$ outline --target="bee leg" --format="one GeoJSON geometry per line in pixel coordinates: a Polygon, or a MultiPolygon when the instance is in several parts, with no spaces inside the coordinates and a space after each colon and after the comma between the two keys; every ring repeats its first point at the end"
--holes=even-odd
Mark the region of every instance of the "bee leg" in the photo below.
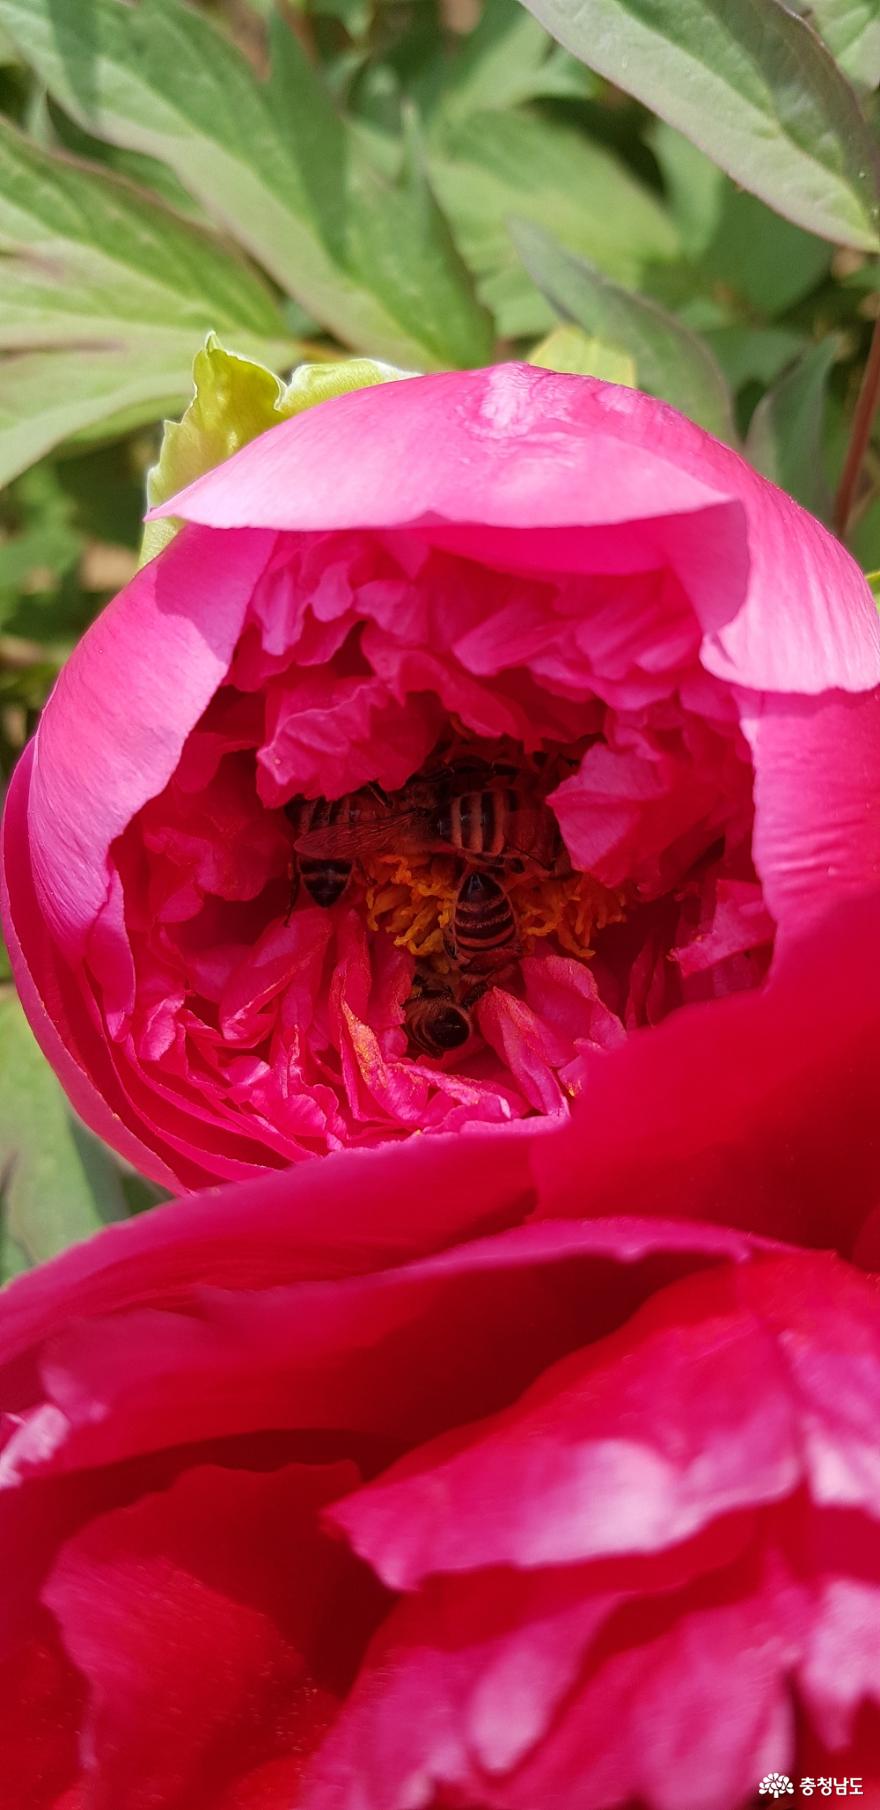
{"type": "Polygon", "coordinates": [[[285,927],[290,923],[299,893],[300,879],[300,869],[295,854],[293,854],[288,865],[288,874],[290,885],[290,891],[287,911],[284,920],[285,927]]]}
{"type": "Polygon", "coordinates": [[[466,985],[461,995],[460,1004],[465,1011],[470,1012],[473,1008],[485,995],[489,990],[490,984],[488,980],[482,979],[468,986],[466,985]]]}

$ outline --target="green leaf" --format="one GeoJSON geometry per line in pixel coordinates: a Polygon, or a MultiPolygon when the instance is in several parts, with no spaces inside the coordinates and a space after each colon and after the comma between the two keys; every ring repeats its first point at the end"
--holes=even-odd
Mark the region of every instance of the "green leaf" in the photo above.
{"type": "Polygon", "coordinates": [[[880,496],[874,494],[854,517],[849,526],[847,534],[847,545],[852,554],[867,573],[875,595],[880,603],[880,591],[872,579],[880,569],[880,496]]]}
{"type": "Polygon", "coordinates": [[[832,367],[840,355],[840,344],[834,335],[809,348],[762,398],[753,414],[746,441],[746,454],[759,471],[786,490],[807,508],[827,520],[830,514],[831,498],[824,467],[823,444],[826,387],[832,367]]]}
{"type": "Polygon", "coordinates": [[[664,176],[672,209],[699,283],[710,293],[724,293],[737,310],[766,317],[783,313],[825,277],[833,254],[829,243],[779,217],[754,196],[738,189],[698,148],[662,121],[656,121],[648,134],[664,176]]]}
{"type": "Polygon", "coordinates": [[[828,274],[833,252],[828,242],[808,233],[775,214],[754,196],[739,190],[725,179],[716,236],[703,255],[700,274],[707,285],[723,287],[741,307],[772,317],[786,312],[828,274]]]}
{"type": "Polygon", "coordinates": [[[0,321],[0,345],[7,348],[57,345],[120,346],[137,335],[146,345],[171,334],[176,344],[202,336],[211,327],[268,346],[283,356],[288,341],[277,305],[261,278],[219,241],[125,181],[39,148],[0,120],[0,245],[7,255],[2,268],[3,317],[0,321]]]}
{"type": "Polygon", "coordinates": [[[659,164],[671,212],[680,233],[683,249],[688,258],[697,263],[717,235],[723,201],[725,176],[715,163],[679,132],[660,119],[653,119],[648,123],[645,136],[659,164]]]}
{"type": "MultiPolygon", "coordinates": [[[[365,358],[299,366],[288,385],[263,365],[226,350],[211,334],[193,362],[194,395],[180,422],[166,421],[159,459],[148,474],[147,495],[151,507],[169,499],[200,475],[219,464],[264,431],[318,403],[347,392],[409,375],[392,367],[365,358]]],[[[145,524],[140,563],[152,558],[172,539],[179,525],[171,518],[145,524]]]]}
{"type": "Polygon", "coordinates": [[[126,350],[56,350],[18,353],[0,362],[0,484],[22,471],[55,446],[90,428],[119,423],[123,416],[127,426],[154,420],[182,405],[187,392],[186,365],[191,362],[192,344],[179,346],[167,368],[132,365],[132,355],[126,350]]]}
{"type": "Polygon", "coordinates": [[[459,245],[478,279],[481,294],[494,311],[503,337],[519,337],[543,331],[552,317],[525,277],[505,225],[512,214],[544,227],[571,250],[584,254],[608,275],[627,286],[638,286],[653,267],[680,256],[680,239],[672,220],[658,199],[609,152],[580,133],[526,113],[486,112],[474,115],[435,138],[431,168],[438,194],[452,221],[459,245]]]}
{"type": "Polygon", "coordinates": [[[0,267],[0,347],[16,353],[0,365],[0,481],[5,481],[62,440],[125,413],[130,423],[155,419],[163,405],[179,406],[187,394],[193,349],[214,326],[243,351],[281,363],[293,361],[297,348],[266,285],[245,263],[213,237],[117,177],[91,170],[30,143],[0,120],[0,249],[6,254],[0,267]]]}
{"type": "Polygon", "coordinates": [[[737,181],[792,221],[838,244],[873,250],[880,248],[880,209],[876,180],[877,150],[852,90],[813,29],[776,0],[524,0],[529,9],[566,48],[685,133],[737,181]]]}
{"type": "Polygon", "coordinates": [[[107,1151],[72,1115],[59,1084],[33,1038],[15,994],[7,987],[0,994],[0,1269],[0,1279],[54,1255],[110,1221],[126,1217],[125,1202],[116,1165],[107,1151]]]}
{"type": "Polygon", "coordinates": [[[635,361],[630,354],[607,344],[594,335],[588,335],[576,326],[564,325],[553,329],[530,353],[529,361],[532,365],[564,373],[593,376],[608,382],[634,387],[636,383],[635,361]]]}
{"type": "Polygon", "coordinates": [[[285,24],[275,19],[273,76],[260,84],[245,59],[211,25],[179,0],[143,0],[137,8],[107,0],[0,0],[0,20],[62,106],[89,132],[167,163],[190,193],[244,245],[308,312],[350,345],[421,368],[484,362],[491,352],[491,330],[422,175],[410,159],[396,187],[377,174],[358,139],[336,113],[327,93],[285,24]]]}
{"type": "Polygon", "coordinates": [[[706,330],[705,338],[723,372],[730,391],[735,392],[750,381],[764,388],[769,386],[804,348],[803,335],[792,329],[778,326],[759,327],[737,323],[706,330]]]}
{"type": "Polygon", "coordinates": [[[46,147],[65,150],[93,165],[98,164],[128,179],[166,203],[178,213],[204,220],[203,212],[167,165],[157,159],[111,145],[84,130],[55,104],[49,103],[48,116],[52,136],[46,147]]]}
{"type": "Polygon", "coordinates": [[[502,111],[540,96],[581,95],[588,91],[592,78],[578,65],[560,54],[538,23],[509,0],[485,0],[475,27],[461,40],[454,55],[443,54],[442,49],[433,49],[419,79],[410,85],[410,93],[428,119],[437,110],[446,124],[486,110],[502,111]]]}
{"type": "Polygon", "coordinates": [[[850,79],[860,87],[871,89],[880,84],[880,0],[808,0],[808,4],[799,4],[794,0],[794,10],[803,14],[821,35],[837,61],[850,79]]]}
{"type": "Polygon", "coordinates": [[[6,625],[24,597],[31,596],[47,578],[53,580],[73,568],[79,560],[83,539],[72,524],[72,504],[63,494],[54,471],[45,464],[25,474],[3,499],[3,521],[0,525],[0,626],[6,625]]]}
{"type": "Polygon", "coordinates": [[[730,440],[734,437],[730,399],[724,379],[711,351],[702,340],[652,301],[630,294],[610,282],[594,266],[566,251],[535,225],[516,220],[511,227],[514,240],[528,272],[559,315],[633,358],[640,387],[671,403],[715,435],[730,440]]]}

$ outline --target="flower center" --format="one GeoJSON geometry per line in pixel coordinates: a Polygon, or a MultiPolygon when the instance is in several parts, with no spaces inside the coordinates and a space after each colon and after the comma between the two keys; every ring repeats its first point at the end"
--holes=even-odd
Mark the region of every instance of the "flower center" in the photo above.
{"type": "MultiPolygon", "coordinates": [[[[461,873],[447,857],[403,857],[383,855],[367,857],[363,862],[367,924],[371,930],[388,933],[396,947],[406,950],[439,977],[447,977],[454,969],[454,957],[447,948],[461,873]]],[[[613,891],[586,873],[549,876],[526,872],[510,875],[505,884],[513,908],[523,953],[530,954],[546,939],[553,939],[548,946],[587,963],[594,954],[593,940],[597,932],[624,917],[624,891],[613,891]]]]}
{"type": "Polygon", "coordinates": [[[488,571],[456,556],[328,536],[280,545],[225,679],[188,737],[167,787],[145,805],[113,850],[119,873],[107,921],[122,901],[132,966],[125,971],[96,936],[92,958],[108,1025],[149,1082],[205,1113],[234,1156],[245,1137],[248,1160],[283,1162],[398,1135],[559,1114],[588,1083],[597,1055],[682,1005],[760,983],[775,935],[752,859],[752,761],[729,690],[699,667],[700,629],[669,573],[527,576],[488,571]],[[656,644],[656,609],[667,626],[656,644]]]}
{"type": "Polygon", "coordinates": [[[436,1057],[461,1046],[471,1035],[470,1010],[497,981],[515,987],[518,964],[540,945],[586,964],[594,954],[594,934],[624,917],[624,894],[573,868],[547,797],[553,786],[576,771],[590,738],[570,746],[553,745],[531,755],[511,740],[494,743],[478,742],[455,727],[401,788],[387,793],[376,783],[336,800],[296,798],[285,809],[294,830],[296,899],[304,886],[308,902],[330,907],[345,896],[360,903],[370,933],[386,936],[415,961],[412,990],[404,1012],[411,1046],[436,1057]]]}

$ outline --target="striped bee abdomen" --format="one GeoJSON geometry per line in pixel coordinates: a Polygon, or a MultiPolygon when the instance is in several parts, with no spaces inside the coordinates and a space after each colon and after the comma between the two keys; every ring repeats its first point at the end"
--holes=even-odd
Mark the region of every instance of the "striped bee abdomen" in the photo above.
{"type": "Polygon", "coordinates": [[[430,970],[417,965],[413,976],[412,989],[404,1008],[405,1022],[411,1044],[437,1059],[466,1043],[472,1034],[471,1015],[457,1000],[453,985],[449,980],[435,976],[430,970]]]}
{"type": "Polygon", "coordinates": [[[508,821],[519,805],[517,794],[512,788],[495,788],[457,794],[445,802],[438,813],[437,830],[440,838],[465,854],[479,858],[498,858],[504,853],[508,821]]]}
{"type": "Polygon", "coordinates": [[[479,964],[486,956],[515,951],[518,943],[516,923],[510,901],[504,889],[492,875],[480,870],[473,870],[465,874],[457,894],[453,919],[453,936],[456,956],[463,963],[475,962],[479,964]]]}
{"type": "Polygon", "coordinates": [[[304,858],[300,857],[299,865],[303,883],[315,903],[325,908],[337,902],[344,892],[352,872],[352,864],[348,862],[304,858]]]}
{"type": "MultiPolygon", "coordinates": [[[[342,897],[348,884],[352,870],[352,862],[324,856],[307,857],[300,854],[298,859],[299,871],[303,884],[314,902],[325,909],[334,904],[342,897]]],[[[299,837],[312,830],[322,830],[341,822],[348,822],[353,805],[348,795],[332,801],[322,797],[312,800],[296,800],[284,808],[299,837]]]]}

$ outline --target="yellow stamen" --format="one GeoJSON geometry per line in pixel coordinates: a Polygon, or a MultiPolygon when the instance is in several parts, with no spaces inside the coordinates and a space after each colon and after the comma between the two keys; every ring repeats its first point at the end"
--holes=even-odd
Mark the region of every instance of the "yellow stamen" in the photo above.
{"type": "Polygon", "coordinates": [[[563,876],[544,877],[527,872],[509,881],[507,886],[525,950],[529,953],[537,941],[554,936],[561,951],[583,961],[589,960],[593,953],[592,940],[595,933],[624,916],[622,896],[605,887],[589,874],[575,873],[563,876]]]}
{"type": "MultiPolygon", "coordinates": [[[[406,949],[440,976],[451,972],[452,964],[445,947],[461,872],[461,863],[453,857],[377,855],[362,859],[368,927],[388,933],[397,947],[406,949]]],[[[593,954],[592,940],[596,932],[625,916],[622,895],[607,888],[588,874],[545,876],[528,869],[524,873],[501,876],[511,898],[524,951],[529,954],[540,941],[553,937],[558,951],[587,962],[593,954]]]]}
{"type": "Polygon", "coordinates": [[[384,930],[398,947],[406,949],[441,975],[449,973],[452,965],[444,949],[445,935],[451,921],[457,879],[456,862],[448,857],[377,855],[363,859],[367,921],[370,930],[384,930]]]}

